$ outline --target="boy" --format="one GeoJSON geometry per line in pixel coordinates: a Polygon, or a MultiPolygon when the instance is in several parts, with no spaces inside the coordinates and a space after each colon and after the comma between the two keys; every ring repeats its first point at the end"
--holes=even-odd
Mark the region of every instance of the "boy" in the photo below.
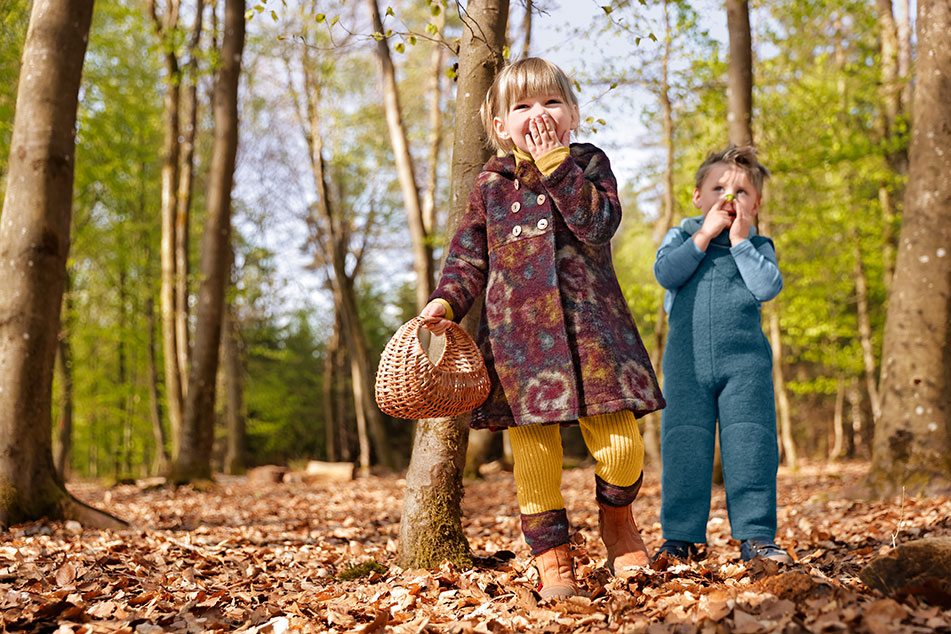
{"type": "Polygon", "coordinates": [[[697,172],[692,200],[703,215],[684,220],[679,227],[669,230],[658,250],[654,270],[658,282],[667,290],[664,305],[669,321],[669,333],[663,360],[664,392],[668,404],[662,415],[661,448],[663,462],[661,523],[665,540],[657,554],[685,560],[697,554],[697,544],[704,543],[709,512],[715,435],[719,421],[720,445],[728,512],[733,538],[740,540],[741,560],[748,561],[758,556],[789,563],[791,557],[774,542],[776,527],[776,479],[778,452],[770,347],[761,329],[760,306],[778,294],[783,285],[771,239],[756,234],[753,222],[760,207],[763,185],[770,172],[758,162],[754,148],[732,146],[708,156],[697,172]]]}

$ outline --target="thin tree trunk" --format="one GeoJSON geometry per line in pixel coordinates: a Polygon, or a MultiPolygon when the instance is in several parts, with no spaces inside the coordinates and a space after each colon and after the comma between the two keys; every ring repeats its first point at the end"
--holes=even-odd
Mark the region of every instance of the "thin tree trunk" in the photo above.
{"type": "Polygon", "coordinates": [[[225,417],[227,436],[223,471],[231,476],[245,472],[246,432],[243,398],[243,378],[244,372],[238,328],[234,315],[234,307],[229,303],[224,312],[224,322],[223,361],[225,380],[225,417]]]}
{"type": "MultiPolygon", "coordinates": [[[[404,203],[406,209],[412,244],[415,271],[417,278],[416,290],[417,310],[423,310],[434,287],[434,265],[432,247],[425,231],[419,193],[415,179],[414,166],[401,116],[400,103],[394,68],[387,40],[384,36],[377,39],[377,55],[380,61],[382,75],[384,108],[404,203]]],[[[382,36],[384,30],[377,0],[367,0],[371,15],[374,30],[382,36]]]]}
{"type": "Polygon", "coordinates": [[[834,407],[833,424],[833,442],[828,454],[830,460],[836,460],[842,456],[843,452],[845,434],[843,429],[844,419],[845,383],[842,377],[838,375],[837,380],[837,393],[834,407]]]}
{"type": "Polygon", "coordinates": [[[57,441],[55,447],[54,462],[56,471],[64,482],[69,480],[72,448],[73,398],[72,357],[69,331],[64,329],[60,334],[58,345],[58,365],[60,373],[60,414],[57,424],[57,441]]]}
{"type": "Polygon", "coordinates": [[[774,359],[773,366],[773,375],[775,398],[782,446],[785,463],[790,470],[794,471],[798,470],[798,455],[792,434],[791,409],[787,392],[785,388],[784,371],[782,363],[782,348],[779,313],[778,304],[772,304],[767,307],[767,317],[770,343],[774,359]]]}
{"type": "Polygon", "coordinates": [[[179,131],[180,125],[179,104],[180,100],[179,73],[179,62],[171,41],[178,26],[179,0],[166,0],[163,13],[160,17],[156,11],[155,0],[149,0],[148,5],[156,33],[164,51],[165,77],[165,90],[163,111],[164,133],[161,178],[161,271],[160,306],[162,323],[165,387],[172,441],[172,457],[176,458],[179,451],[184,406],[183,397],[184,387],[178,364],[177,313],[181,308],[176,301],[176,199],[178,187],[178,165],[180,153],[179,131]]]}
{"type": "Polygon", "coordinates": [[[951,215],[951,110],[951,40],[946,36],[951,29],[951,5],[943,0],[919,0],[917,21],[919,50],[910,154],[911,160],[894,282],[887,311],[883,348],[881,420],[874,433],[872,464],[866,482],[874,492],[885,497],[905,488],[912,494],[951,486],[951,350],[951,215]]]}
{"type": "Polygon", "coordinates": [[[850,458],[865,458],[867,453],[863,440],[865,435],[864,430],[868,425],[862,405],[862,396],[857,377],[853,377],[847,389],[846,396],[850,408],[851,422],[847,430],[847,436],[850,458]]]}
{"type": "MultiPolygon", "coordinates": [[[[883,145],[890,146],[895,133],[901,107],[901,87],[898,66],[899,47],[898,28],[894,18],[891,0],[876,0],[877,19],[879,30],[881,73],[879,131],[883,145]]],[[[897,246],[897,236],[894,228],[896,215],[892,192],[885,178],[879,185],[878,195],[882,212],[884,281],[887,289],[891,288],[895,265],[895,254],[897,246]]],[[[906,171],[907,158],[893,150],[887,150],[884,158],[888,171],[906,171]]]]}
{"type": "Polygon", "coordinates": [[[77,101],[93,6],[93,0],[34,0],[23,52],[0,233],[0,363],[0,528],[45,517],[56,519],[74,518],[91,527],[123,527],[124,522],[79,502],[68,493],[54,467],[51,449],[51,418],[52,384],[69,250],[77,101]]]}
{"type": "Polygon", "coordinates": [[[154,442],[156,447],[152,465],[152,474],[166,474],[170,461],[168,446],[165,430],[162,424],[161,401],[159,397],[158,376],[158,367],[156,355],[154,301],[150,296],[146,301],[145,307],[146,317],[149,332],[148,343],[149,386],[149,410],[154,442]]]}
{"type": "MultiPolygon", "coordinates": [[[[462,472],[465,465],[468,415],[452,419],[425,419],[418,422],[406,482],[400,528],[399,564],[404,568],[437,567],[446,559],[458,566],[472,565],[469,546],[461,525],[462,472]]],[[[460,48],[452,174],[450,212],[447,232],[450,236],[460,221],[471,185],[488,157],[488,152],[483,142],[479,108],[486,92],[503,62],[501,55],[509,9],[508,0],[470,0],[463,16],[463,34],[460,48]]],[[[482,304],[477,302],[464,321],[471,334],[482,304]]]]}
{"type": "Polygon", "coordinates": [[[198,115],[198,58],[204,8],[204,0],[196,0],[195,19],[188,46],[189,59],[185,69],[187,83],[184,94],[185,127],[182,131],[181,158],[176,207],[175,255],[176,293],[176,331],[177,361],[183,388],[187,387],[189,372],[188,364],[190,339],[188,326],[189,304],[188,286],[190,237],[190,213],[192,197],[194,166],[194,152],[198,115]]]}
{"type": "Polygon", "coordinates": [[[863,258],[859,236],[856,228],[852,225],[850,232],[853,254],[853,282],[855,287],[859,337],[861,346],[866,387],[871,404],[873,425],[877,425],[881,417],[880,398],[877,386],[877,370],[878,364],[875,356],[869,312],[869,304],[868,289],[863,258]]]}
{"type": "Polygon", "coordinates": [[[748,0],[726,0],[727,20],[729,40],[728,87],[728,135],[730,142],[736,145],[749,145],[753,143],[752,126],[752,42],[749,15],[748,0]]]}
{"type": "MultiPolygon", "coordinates": [[[[438,168],[443,136],[442,131],[443,118],[441,104],[443,94],[442,85],[443,68],[446,55],[446,48],[441,41],[433,44],[430,60],[429,88],[428,92],[430,100],[428,116],[429,134],[429,153],[425,187],[422,198],[422,213],[423,231],[425,236],[433,236],[436,228],[435,196],[438,182],[438,168]]],[[[442,9],[433,21],[436,31],[436,39],[441,40],[446,18],[446,11],[442,9]]]]}
{"type": "Polygon", "coordinates": [[[897,26],[898,42],[898,74],[901,85],[901,91],[900,112],[907,113],[911,112],[912,88],[911,76],[912,64],[912,51],[910,15],[911,11],[910,0],[897,0],[895,6],[895,18],[897,26]]]}
{"type": "Polygon", "coordinates": [[[522,25],[523,41],[521,56],[522,59],[529,57],[531,49],[532,35],[532,28],[534,8],[534,4],[533,0],[523,0],[524,8],[524,12],[522,25]]]}
{"type": "Polygon", "coordinates": [[[229,275],[231,228],[231,194],[238,141],[238,87],[245,36],[245,0],[225,0],[224,34],[221,49],[221,64],[216,83],[214,102],[215,134],[210,168],[207,201],[208,211],[202,239],[201,273],[192,364],[182,426],[181,449],[173,467],[172,478],[176,483],[211,478],[211,455],[213,446],[215,390],[225,292],[229,275]]]}
{"type": "Polygon", "coordinates": [[[324,422],[325,430],[325,445],[326,459],[330,462],[340,461],[341,454],[338,443],[339,436],[338,432],[339,420],[336,414],[336,392],[334,388],[336,379],[336,359],[340,345],[340,334],[341,328],[339,315],[335,320],[333,333],[327,345],[325,353],[322,391],[323,395],[324,422]]]}

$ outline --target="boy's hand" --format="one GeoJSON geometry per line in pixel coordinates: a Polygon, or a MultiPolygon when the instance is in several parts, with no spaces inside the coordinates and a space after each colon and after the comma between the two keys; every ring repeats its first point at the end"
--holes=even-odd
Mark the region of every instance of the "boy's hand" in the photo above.
{"type": "Polygon", "coordinates": [[[528,150],[532,157],[536,159],[559,147],[566,147],[570,139],[570,129],[564,132],[563,138],[558,138],[555,123],[550,114],[544,113],[531,119],[529,123],[529,134],[525,137],[528,150]]]}
{"type": "Polygon", "coordinates": [[[698,233],[708,242],[717,236],[725,229],[730,228],[734,220],[734,210],[733,201],[727,201],[726,196],[719,199],[705,214],[703,223],[698,233]]]}
{"type": "Polygon", "coordinates": [[[748,209],[743,205],[735,205],[735,219],[731,226],[729,235],[732,246],[735,246],[749,237],[750,228],[757,211],[748,209]]]}
{"type": "Polygon", "coordinates": [[[421,312],[420,316],[434,321],[427,321],[422,325],[436,335],[443,335],[448,328],[451,322],[443,318],[446,313],[445,307],[439,302],[434,301],[427,304],[421,312]]]}

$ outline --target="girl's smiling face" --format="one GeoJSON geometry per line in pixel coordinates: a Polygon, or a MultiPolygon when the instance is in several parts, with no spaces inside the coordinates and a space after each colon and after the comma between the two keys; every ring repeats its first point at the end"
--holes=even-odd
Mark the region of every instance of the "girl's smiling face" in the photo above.
{"type": "Polygon", "coordinates": [[[531,154],[526,139],[530,133],[529,124],[534,119],[539,120],[547,114],[553,122],[557,138],[566,145],[571,131],[577,127],[580,119],[578,107],[570,105],[560,94],[545,94],[525,98],[512,102],[503,118],[495,117],[493,121],[497,135],[502,139],[509,140],[524,153],[531,154]]]}
{"type": "Polygon", "coordinates": [[[705,177],[700,188],[693,191],[693,205],[705,215],[719,203],[719,209],[727,213],[731,218],[735,218],[739,208],[748,212],[751,216],[755,216],[760,206],[760,195],[754,186],[747,173],[742,169],[733,164],[714,164],[705,177]]]}

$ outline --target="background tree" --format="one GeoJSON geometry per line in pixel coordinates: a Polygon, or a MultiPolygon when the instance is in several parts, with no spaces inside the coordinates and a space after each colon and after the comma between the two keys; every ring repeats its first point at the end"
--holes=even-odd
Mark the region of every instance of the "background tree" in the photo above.
{"type": "MultiPolygon", "coordinates": [[[[461,525],[462,474],[465,464],[468,424],[468,415],[452,419],[429,419],[418,421],[406,483],[400,527],[399,561],[402,567],[431,568],[448,559],[457,565],[468,566],[471,562],[468,543],[461,525]]],[[[471,185],[489,155],[483,136],[479,110],[483,98],[501,65],[509,0],[470,0],[462,16],[463,34],[460,48],[452,170],[450,217],[446,233],[451,236],[460,222],[471,185]]],[[[469,332],[473,331],[480,310],[476,306],[466,317],[469,332]]]]}
{"type": "Polygon", "coordinates": [[[890,298],[884,333],[882,418],[875,429],[873,463],[867,481],[876,494],[890,495],[907,488],[912,494],[951,486],[951,295],[951,185],[947,176],[951,170],[951,55],[951,43],[946,35],[951,27],[951,6],[939,0],[919,0],[917,21],[919,49],[909,171],[893,291],[890,298]]]}
{"type": "Polygon", "coordinates": [[[231,198],[238,141],[238,88],[245,37],[245,0],[226,0],[220,58],[221,63],[216,80],[214,100],[215,134],[209,177],[208,210],[202,239],[201,280],[199,290],[193,360],[182,423],[181,445],[170,476],[173,481],[180,482],[211,478],[211,455],[214,436],[216,380],[223,319],[225,289],[230,278],[231,198]]]}
{"type": "Polygon", "coordinates": [[[114,518],[80,503],[67,493],[53,466],[51,451],[51,405],[53,371],[66,273],[72,200],[74,143],[77,100],[93,6],[92,0],[63,3],[47,0],[35,1],[23,53],[23,71],[19,84],[9,166],[11,179],[5,195],[0,230],[0,273],[5,281],[0,291],[0,442],[0,526],[44,517],[78,519],[87,525],[105,527],[122,525],[114,518]]]}

